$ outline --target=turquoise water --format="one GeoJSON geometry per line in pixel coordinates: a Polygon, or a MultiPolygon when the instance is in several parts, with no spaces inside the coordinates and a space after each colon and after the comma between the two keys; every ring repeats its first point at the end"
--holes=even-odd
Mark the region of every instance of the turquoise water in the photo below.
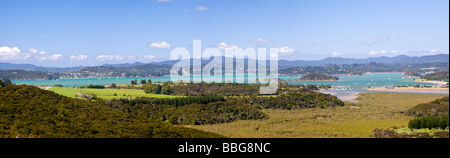
{"type": "MultiPolygon", "coordinates": [[[[365,87],[382,87],[386,85],[409,85],[407,84],[416,85],[436,85],[430,83],[412,82],[414,78],[402,77],[403,73],[375,73],[362,76],[336,75],[340,78],[340,81],[319,81],[297,82],[291,82],[296,79],[302,76],[294,75],[284,75],[278,76],[284,80],[292,80],[289,84],[297,85],[300,84],[312,84],[322,85],[342,86],[349,87],[353,90],[348,91],[361,92],[368,92],[365,87]]],[[[142,79],[150,79],[154,82],[163,82],[170,81],[170,77],[144,77],[140,78],[106,78],[72,79],[48,80],[15,80],[11,82],[18,84],[24,84],[42,86],[52,86],[56,84],[60,84],[65,87],[82,86],[87,86],[90,82],[94,85],[110,85],[111,83],[120,84],[130,84],[130,80],[138,79],[138,83],[142,79]]],[[[181,77],[180,80],[189,80],[189,77],[181,77]]],[[[200,79],[200,76],[193,76],[194,79],[200,79]]],[[[221,78],[215,77],[211,78],[213,79],[219,80],[221,78]]],[[[242,77],[244,75],[238,75],[238,77],[242,77]]],[[[210,81],[211,79],[207,79],[206,81],[210,81]]]]}
{"type": "MultiPolygon", "coordinates": [[[[314,84],[321,85],[319,84],[327,85],[329,84],[333,86],[350,87],[352,90],[349,91],[362,92],[370,92],[365,88],[370,87],[383,87],[387,85],[393,85],[391,86],[402,85],[418,85],[416,84],[423,85],[437,85],[437,84],[418,82],[413,82],[413,78],[403,77],[403,73],[373,73],[363,76],[338,75],[337,76],[341,79],[338,81],[319,81],[297,82],[287,82],[290,84],[314,84]]],[[[281,76],[279,77],[286,80],[288,79],[293,80],[298,78],[300,76],[281,76]]]]}

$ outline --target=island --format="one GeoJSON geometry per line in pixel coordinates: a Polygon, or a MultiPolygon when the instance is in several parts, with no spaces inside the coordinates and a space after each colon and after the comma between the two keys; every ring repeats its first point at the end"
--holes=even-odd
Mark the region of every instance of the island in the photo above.
{"type": "Polygon", "coordinates": [[[420,77],[420,79],[414,79],[414,82],[422,82],[438,84],[444,86],[448,86],[449,82],[449,71],[440,71],[442,72],[437,72],[425,75],[420,77]]]}
{"type": "Polygon", "coordinates": [[[404,77],[421,77],[421,75],[418,71],[414,71],[410,70],[411,71],[407,71],[403,76],[404,77]]]}
{"type": "Polygon", "coordinates": [[[338,81],[339,79],[339,77],[334,76],[330,76],[325,74],[311,73],[313,74],[308,74],[304,76],[297,80],[295,81],[338,81]]]}

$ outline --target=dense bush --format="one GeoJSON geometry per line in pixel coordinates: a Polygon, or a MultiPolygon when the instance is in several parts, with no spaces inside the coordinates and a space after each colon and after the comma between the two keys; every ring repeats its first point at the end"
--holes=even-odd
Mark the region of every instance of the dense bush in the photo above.
{"type": "MultiPolygon", "coordinates": [[[[174,84],[170,82],[163,83],[162,93],[164,93],[164,87],[167,85],[170,91],[170,94],[181,96],[202,96],[211,95],[234,96],[260,96],[260,87],[268,85],[260,84],[234,83],[207,83],[203,82],[199,83],[186,83],[174,84]]],[[[305,92],[307,91],[323,89],[328,89],[332,87],[329,85],[291,85],[284,83],[279,83],[277,91],[274,95],[292,91],[297,92],[301,91],[305,92]]]]}
{"type": "Polygon", "coordinates": [[[429,74],[422,76],[421,79],[431,80],[442,81],[449,82],[449,71],[447,70],[448,71],[443,71],[429,74]]]}
{"type": "Polygon", "coordinates": [[[0,87],[4,87],[12,85],[14,85],[10,80],[6,80],[4,81],[0,80],[0,87]]]}
{"type": "Polygon", "coordinates": [[[440,115],[442,116],[437,116],[419,117],[409,121],[408,127],[412,129],[419,129],[426,128],[430,129],[437,128],[444,129],[448,127],[449,127],[449,115],[440,115]]]}
{"type": "Polygon", "coordinates": [[[65,87],[61,84],[56,84],[52,87],[65,87]]]}
{"type": "Polygon", "coordinates": [[[408,110],[405,114],[409,116],[415,116],[416,118],[412,120],[410,120],[408,127],[412,129],[419,129],[426,128],[430,129],[435,128],[439,128],[444,129],[449,126],[449,96],[445,96],[445,97],[436,100],[429,103],[420,104],[408,110]]]}
{"type": "Polygon", "coordinates": [[[339,80],[339,77],[326,75],[324,74],[315,73],[311,73],[301,77],[301,78],[297,80],[300,81],[335,81],[339,80]]]}
{"type": "Polygon", "coordinates": [[[237,120],[260,119],[267,118],[267,115],[261,112],[258,106],[252,106],[239,101],[232,100],[227,102],[223,96],[212,96],[184,97],[177,98],[165,99],[147,98],[141,97],[131,100],[124,99],[114,100],[107,103],[108,106],[130,113],[134,113],[140,116],[144,116],[149,118],[168,122],[172,124],[189,125],[208,124],[212,124],[230,122],[237,120]]]}
{"type": "Polygon", "coordinates": [[[172,87],[172,90],[174,95],[185,96],[199,96],[212,95],[235,96],[240,96],[259,95],[260,85],[258,84],[250,84],[228,83],[207,83],[203,82],[201,83],[197,83],[177,84],[172,87]]]}
{"type": "Polygon", "coordinates": [[[144,86],[143,89],[144,87],[144,91],[145,93],[154,94],[160,94],[161,92],[162,86],[158,84],[152,84],[151,82],[147,82],[144,86]]]}
{"type": "Polygon", "coordinates": [[[343,102],[335,96],[330,95],[311,91],[306,93],[300,92],[285,95],[283,94],[279,95],[275,97],[252,97],[238,98],[242,101],[248,103],[252,105],[257,105],[267,109],[286,109],[290,110],[290,109],[313,108],[325,108],[337,106],[344,106],[343,102]]]}
{"type": "Polygon", "coordinates": [[[94,85],[90,84],[86,87],[88,88],[97,89],[105,89],[105,86],[103,85],[94,85]]]}
{"type": "Polygon", "coordinates": [[[420,104],[406,111],[406,115],[411,116],[421,117],[424,116],[432,116],[449,115],[449,97],[447,96],[445,97],[429,103],[420,104]]]}
{"type": "Polygon", "coordinates": [[[383,129],[376,129],[372,132],[374,137],[377,138],[449,138],[449,130],[448,128],[444,130],[445,129],[417,129],[403,128],[391,127],[393,128],[383,129]]]}
{"type": "Polygon", "coordinates": [[[0,138],[12,138],[16,137],[29,138],[114,138],[198,138],[223,137],[217,134],[186,128],[176,127],[150,119],[141,115],[134,115],[134,113],[125,113],[107,106],[104,100],[92,101],[65,97],[50,91],[43,90],[37,87],[20,85],[21,86],[10,86],[0,88],[0,138]]]}

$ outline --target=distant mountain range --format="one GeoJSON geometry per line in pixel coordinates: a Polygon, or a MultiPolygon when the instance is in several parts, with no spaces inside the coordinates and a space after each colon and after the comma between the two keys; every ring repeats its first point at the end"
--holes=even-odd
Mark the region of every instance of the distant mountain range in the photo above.
{"type": "Polygon", "coordinates": [[[439,62],[440,63],[449,63],[449,54],[438,54],[440,55],[435,55],[416,57],[412,57],[404,55],[400,55],[395,57],[372,57],[364,59],[345,58],[337,57],[331,57],[320,60],[309,61],[299,60],[294,61],[282,60],[279,61],[279,68],[288,68],[300,66],[322,66],[332,64],[340,65],[347,64],[363,64],[375,62],[377,63],[394,64],[418,64],[435,63],[439,62]]]}
{"type": "MultiPolygon", "coordinates": [[[[335,57],[331,57],[320,60],[314,60],[310,61],[302,60],[291,61],[285,60],[280,60],[278,63],[280,69],[292,68],[302,66],[322,66],[332,64],[340,65],[347,64],[363,64],[375,62],[377,63],[392,64],[415,64],[438,63],[449,63],[449,54],[440,54],[438,55],[433,55],[417,57],[412,57],[404,55],[400,55],[395,57],[372,57],[364,59],[347,58],[335,57]]],[[[149,64],[138,62],[133,63],[117,64],[106,64],[101,66],[83,67],[68,67],[64,68],[50,67],[46,67],[38,66],[30,64],[18,64],[4,63],[0,62],[0,70],[24,70],[31,71],[58,72],[72,72],[87,70],[103,70],[107,68],[154,68],[160,66],[164,69],[166,69],[180,61],[178,60],[169,60],[167,61],[157,62],[147,63],[149,64]]],[[[202,61],[203,65],[208,61],[202,61]]],[[[107,69],[112,70],[114,69],[107,69]]]]}
{"type": "Polygon", "coordinates": [[[31,64],[20,64],[4,63],[0,62],[0,70],[21,70],[34,71],[53,72],[67,72],[76,71],[82,68],[81,66],[79,67],[68,67],[64,68],[52,67],[46,67],[38,66],[31,64]]]}

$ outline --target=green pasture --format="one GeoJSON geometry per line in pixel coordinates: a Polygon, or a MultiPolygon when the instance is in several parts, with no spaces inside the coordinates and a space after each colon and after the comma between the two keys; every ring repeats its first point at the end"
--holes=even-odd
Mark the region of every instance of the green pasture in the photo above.
{"type": "Polygon", "coordinates": [[[130,95],[134,98],[137,97],[141,97],[162,98],[169,98],[178,97],[176,96],[167,95],[159,94],[146,94],[143,90],[131,89],[82,89],[78,89],[66,87],[53,87],[49,89],[49,90],[68,97],[76,98],[76,95],[78,92],[96,94],[98,98],[108,99],[112,99],[117,98],[115,99],[121,98],[125,98],[130,95]],[[118,94],[115,97],[114,94],[118,94]]]}

